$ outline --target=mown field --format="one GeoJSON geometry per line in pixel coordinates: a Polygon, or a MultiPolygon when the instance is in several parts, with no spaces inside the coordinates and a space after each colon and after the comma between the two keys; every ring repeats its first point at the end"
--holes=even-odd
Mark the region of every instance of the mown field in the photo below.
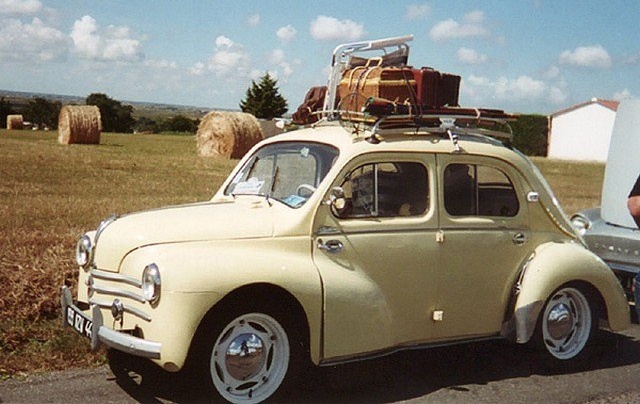
{"type": "MultiPolygon", "coordinates": [[[[113,213],[121,213],[165,205],[201,201],[210,198],[236,162],[197,156],[195,137],[103,133],[100,146],[72,145],[58,145],[56,132],[0,131],[0,286],[0,379],[19,376],[24,373],[104,363],[104,353],[91,354],[87,344],[69,331],[62,331],[59,309],[59,288],[64,282],[75,287],[77,269],[73,255],[76,240],[85,230],[95,228],[102,219],[113,213]]],[[[567,163],[535,158],[535,162],[545,174],[566,212],[570,213],[599,204],[604,168],[602,164],[567,163]]]]}

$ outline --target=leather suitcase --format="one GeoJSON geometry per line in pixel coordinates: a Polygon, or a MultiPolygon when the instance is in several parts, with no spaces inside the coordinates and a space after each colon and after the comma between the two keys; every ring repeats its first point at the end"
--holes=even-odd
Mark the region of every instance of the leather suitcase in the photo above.
{"type": "Polygon", "coordinates": [[[452,107],[459,106],[459,92],[461,76],[447,73],[441,73],[440,81],[439,81],[437,93],[437,106],[448,106],[452,107]]]}
{"type": "Polygon", "coordinates": [[[415,97],[416,85],[414,75],[411,68],[403,67],[360,66],[345,71],[339,85],[339,93],[341,101],[340,109],[361,112],[365,106],[367,101],[371,97],[380,98],[399,103],[415,103],[415,97]]]}
{"type": "Polygon", "coordinates": [[[424,108],[432,108],[439,105],[438,102],[438,92],[441,79],[441,73],[433,68],[427,67],[423,67],[419,69],[413,69],[412,68],[416,84],[417,105],[424,108]]]}
{"type": "Polygon", "coordinates": [[[317,87],[311,87],[308,91],[302,104],[298,108],[296,112],[292,114],[292,120],[294,124],[304,125],[313,123],[318,121],[319,117],[312,113],[322,109],[327,90],[327,86],[319,86],[317,87]]]}

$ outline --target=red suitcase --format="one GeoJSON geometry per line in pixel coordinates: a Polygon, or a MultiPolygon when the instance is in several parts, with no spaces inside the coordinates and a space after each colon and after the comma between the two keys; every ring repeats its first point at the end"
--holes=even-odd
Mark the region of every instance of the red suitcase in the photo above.
{"type": "Polygon", "coordinates": [[[437,96],[439,84],[441,79],[441,73],[433,68],[427,67],[423,67],[420,69],[412,69],[416,85],[416,91],[417,105],[426,108],[432,108],[439,105],[437,96]]]}

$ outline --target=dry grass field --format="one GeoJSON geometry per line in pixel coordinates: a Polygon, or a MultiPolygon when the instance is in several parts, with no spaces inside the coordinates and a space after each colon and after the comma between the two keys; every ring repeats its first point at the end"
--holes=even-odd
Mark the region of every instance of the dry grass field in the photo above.
{"type": "MultiPolygon", "coordinates": [[[[210,198],[234,165],[234,161],[198,157],[194,136],[177,136],[102,134],[101,145],[58,145],[56,132],[0,131],[0,286],[0,379],[18,376],[22,373],[89,365],[105,361],[102,353],[91,354],[86,343],[69,331],[62,332],[59,311],[59,288],[65,282],[74,286],[77,270],[73,256],[76,239],[86,230],[95,228],[102,219],[113,213],[122,213],[164,205],[201,201],[210,198]]],[[[534,160],[548,179],[558,198],[568,213],[599,204],[600,192],[604,169],[604,165],[556,162],[538,158],[534,160]]]]}

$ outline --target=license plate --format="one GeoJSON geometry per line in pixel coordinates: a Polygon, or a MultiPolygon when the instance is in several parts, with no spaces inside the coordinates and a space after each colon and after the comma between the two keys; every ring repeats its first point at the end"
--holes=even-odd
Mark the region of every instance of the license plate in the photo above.
{"type": "Polygon", "coordinates": [[[67,324],[80,334],[90,339],[91,339],[93,322],[89,317],[73,306],[67,306],[66,311],[66,320],[67,324]]]}

